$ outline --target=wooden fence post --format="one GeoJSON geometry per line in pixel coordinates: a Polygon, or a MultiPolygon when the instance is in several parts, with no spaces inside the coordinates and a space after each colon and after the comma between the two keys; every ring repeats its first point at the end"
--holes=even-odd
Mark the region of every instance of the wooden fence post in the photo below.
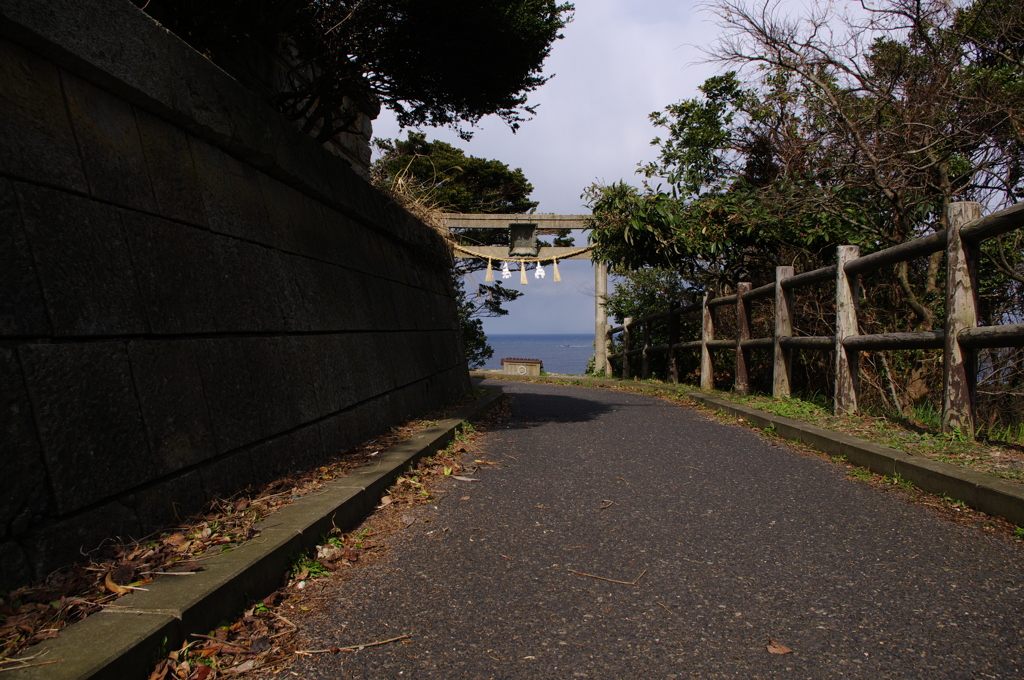
{"type": "Polygon", "coordinates": [[[622,372],[622,379],[627,380],[631,378],[630,361],[630,357],[628,353],[631,348],[631,327],[633,320],[631,316],[624,319],[622,337],[623,349],[622,372]]]}
{"type": "Polygon", "coordinates": [[[858,275],[848,276],[845,270],[845,264],[859,257],[859,246],[837,246],[836,302],[835,357],[835,377],[834,410],[837,415],[857,412],[857,400],[859,365],[859,353],[855,350],[847,350],[842,343],[845,339],[859,334],[857,315],[858,285],[859,279],[858,275]]]}
{"type": "Polygon", "coordinates": [[[785,290],[782,285],[783,280],[794,276],[794,268],[790,266],[781,266],[776,268],[775,304],[774,356],[773,385],[773,397],[777,399],[790,397],[791,391],[791,350],[781,347],[780,338],[792,336],[792,319],[791,315],[792,297],[791,291],[785,290]]]}
{"type": "Polygon", "coordinates": [[[739,394],[746,395],[750,393],[747,356],[742,346],[743,341],[750,339],[750,302],[743,299],[743,295],[753,289],[750,282],[739,282],[737,286],[736,317],[736,338],[734,391],[739,394]]]}
{"type": "Polygon", "coordinates": [[[611,331],[613,327],[609,324],[606,324],[605,330],[604,343],[605,350],[604,354],[605,358],[605,375],[610,378],[613,377],[613,366],[610,358],[612,337],[611,331]]]}
{"type": "Polygon", "coordinates": [[[959,346],[958,332],[977,326],[975,271],[977,248],[963,241],[959,232],[963,226],[981,217],[981,205],[976,202],[949,203],[947,210],[947,244],[946,261],[947,273],[946,296],[946,314],[943,365],[943,395],[942,432],[959,431],[974,437],[974,408],[977,371],[977,351],[959,346]]]}
{"type": "Polygon", "coordinates": [[[678,354],[675,346],[679,341],[679,313],[674,313],[678,306],[677,302],[670,305],[670,314],[668,320],[668,380],[672,383],[679,383],[678,354]]]}
{"type": "Polygon", "coordinates": [[[710,341],[714,339],[714,328],[713,309],[707,305],[710,296],[710,292],[706,292],[703,297],[702,312],[701,362],[701,381],[700,386],[702,390],[711,390],[714,386],[713,364],[711,352],[707,344],[710,341]]]}
{"type": "Polygon", "coordinates": [[[651,321],[648,319],[643,322],[642,331],[642,340],[643,344],[642,357],[642,368],[641,375],[644,380],[651,378],[651,365],[649,353],[651,342],[651,321]]]}

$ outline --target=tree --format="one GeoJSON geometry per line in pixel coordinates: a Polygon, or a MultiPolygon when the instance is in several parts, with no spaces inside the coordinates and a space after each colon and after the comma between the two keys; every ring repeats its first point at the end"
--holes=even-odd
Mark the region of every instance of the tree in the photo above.
{"type": "MultiPolygon", "coordinates": [[[[629,267],[672,266],[697,288],[720,291],[736,281],[771,282],[775,264],[795,264],[804,271],[831,263],[836,244],[858,244],[866,254],[945,227],[945,208],[952,200],[979,200],[994,208],[1016,201],[1024,190],[1024,73],[1021,63],[1024,10],[1012,0],[983,0],[959,6],[940,0],[886,0],[864,5],[864,13],[850,18],[826,7],[794,19],[782,15],[776,2],[748,4],[742,0],[720,0],[713,6],[727,32],[711,51],[712,57],[742,69],[707,80],[699,97],[682,101],[650,116],[667,133],[653,142],[659,149],[658,160],[641,168],[646,180],[642,190],[620,184],[588,190],[597,220],[598,255],[629,267]]],[[[942,254],[921,261],[901,264],[864,281],[871,311],[860,318],[866,333],[933,328],[941,312],[942,254]]],[[[1020,313],[1021,257],[1019,243],[1008,236],[986,248],[999,273],[984,284],[987,323],[1020,313]]],[[[817,309],[815,334],[828,335],[829,310],[817,309]]]]}
{"type": "Polygon", "coordinates": [[[547,0],[233,0],[136,0],[147,12],[235,76],[251,82],[282,80],[273,74],[283,68],[285,82],[269,86],[280,110],[324,143],[349,126],[361,112],[376,112],[382,104],[394,110],[401,125],[453,126],[468,138],[464,124],[473,125],[486,115],[496,114],[515,130],[533,111],[526,98],[549,78],[541,75],[542,65],[562,28],[572,19],[573,4],[547,0]]]}
{"type": "Polygon", "coordinates": [[[375,171],[388,181],[403,181],[415,183],[423,189],[423,195],[441,211],[456,213],[529,213],[539,204],[528,199],[533,187],[519,168],[513,169],[500,161],[467,156],[463,150],[441,141],[428,141],[425,134],[409,131],[405,140],[376,139],[375,143],[381,154],[375,165],[375,171]]]}

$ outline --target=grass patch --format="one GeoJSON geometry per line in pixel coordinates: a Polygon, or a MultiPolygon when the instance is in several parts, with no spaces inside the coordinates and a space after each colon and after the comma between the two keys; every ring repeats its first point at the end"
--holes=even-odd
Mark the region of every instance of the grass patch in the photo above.
{"type": "Polygon", "coordinates": [[[941,461],[1017,482],[1024,482],[1024,447],[1009,445],[999,445],[991,438],[974,441],[961,432],[941,433],[938,413],[927,407],[916,408],[912,415],[898,420],[877,415],[866,414],[836,415],[818,400],[810,401],[794,398],[777,400],[766,396],[745,396],[727,392],[714,392],[714,396],[753,408],[843,433],[929,459],[941,461]]]}

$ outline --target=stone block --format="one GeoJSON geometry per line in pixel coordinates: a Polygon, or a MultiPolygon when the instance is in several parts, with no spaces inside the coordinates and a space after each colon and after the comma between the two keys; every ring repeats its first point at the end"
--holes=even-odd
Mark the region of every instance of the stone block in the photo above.
{"type": "Polygon", "coordinates": [[[389,392],[395,388],[394,367],[391,360],[390,350],[384,333],[354,333],[341,336],[346,355],[349,359],[352,379],[351,383],[354,401],[361,402],[389,392]]]}
{"type": "Polygon", "coordinates": [[[135,113],[141,143],[158,213],[162,216],[200,226],[206,226],[207,222],[202,196],[190,148],[188,135],[181,129],[137,107],[135,113]]]}
{"type": "Polygon", "coordinates": [[[42,578],[56,568],[82,560],[84,554],[93,553],[110,539],[128,541],[141,538],[144,534],[133,510],[113,499],[87,510],[51,522],[35,529],[21,543],[31,568],[33,579],[42,578]]]}
{"type": "Polygon", "coordinates": [[[200,368],[195,353],[195,341],[181,340],[144,340],[129,342],[127,347],[137,394],[150,449],[158,474],[166,475],[198,463],[215,455],[216,450],[211,422],[204,394],[200,368]]]}
{"type": "Polygon", "coordinates": [[[450,401],[461,397],[469,391],[471,387],[471,382],[468,368],[464,359],[462,359],[461,363],[443,373],[440,377],[442,383],[440,395],[443,395],[444,401],[450,401]]]}
{"type": "Polygon", "coordinates": [[[120,501],[137,515],[142,533],[146,535],[173,524],[180,526],[185,519],[199,512],[209,500],[204,490],[202,474],[197,469],[183,474],[165,478],[123,497],[120,501]]]}
{"type": "Polygon", "coordinates": [[[352,409],[353,419],[355,426],[354,434],[357,442],[362,442],[383,432],[389,427],[397,423],[391,417],[390,395],[382,395],[366,401],[352,409]]]}
{"type": "Polygon", "coordinates": [[[26,237],[23,230],[20,213],[11,184],[5,179],[0,178],[0,336],[45,336],[51,333],[39,281],[26,237]]]}
{"type": "Polygon", "coordinates": [[[292,269],[296,290],[302,302],[303,317],[308,325],[308,331],[317,332],[337,330],[342,315],[335,302],[331,274],[332,265],[302,256],[291,256],[288,261],[292,269]]]}
{"type": "Polygon", "coordinates": [[[0,162],[5,175],[56,186],[84,194],[89,190],[62,93],[58,69],[51,63],[5,40],[0,38],[0,121],[0,162]]]}
{"type": "Polygon", "coordinates": [[[153,479],[157,472],[148,448],[125,346],[119,342],[97,342],[78,344],[48,344],[22,345],[18,350],[34,412],[38,433],[58,512],[65,514],[107,498],[153,479]]]}
{"type": "Polygon", "coordinates": [[[292,264],[295,274],[295,281],[302,299],[311,331],[369,330],[379,327],[380,321],[371,306],[367,295],[363,276],[338,266],[302,257],[293,257],[292,264]]]}
{"type": "Polygon", "coordinates": [[[156,212],[156,204],[133,110],[129,104],[100,88],[65,71],[61,76],[70,117],[78,141],[91,195],[120,206],[151,212],[156,212]]]}
{"type": "Polygon", "coordinates": [[[311,469],[324,460],[324,450],[320,435],[320,424],[315,423],[285,435],[271,439],[254,447],[252,451],[252,464],[256,475],[261,481],[268,482],[287,474],[311,469]]]}
{"type": "Polygon", "coordinates": [[[275,436],[319,417],[316,389],[313,380],[307,346],[310,337],[277,336],[246,339],[245,344],[260,419],[265,437],[275,436]]]}
{"type": "Polygon", "coordinates": [[[283,123],[280,129],[281,134],[277,138],[279,143],[275,146],[274,160],[276,164],[276,175],[290,184],[307,188],[316,197],[318,202],[329,201],[331,196],[331,186],[326,174],[326,155],[323,148],[307,135],[296,131],[291,123],[277,116],[278,120],[283,123]]]}
{"type": "Polygon", "coordinates": [[[322,245],[324,222],[320,204],[301,192],[265,174],[260,174],[260,182],[275,247],[282,250],[314,257],[322,257],[322,245]]]}
{"type": "Polygon", "coordinates": [[[339,308],[343,317],[340,329],[349,331],[390,329],[395,326],[394,307],[385,303],[375,304],[375,300],[380,300],[387,292],[377,287],[374,279],[353,271],[338,268],[336,272],[337,278],[333,279],[340,288],[336,295],[339,308]]]}
{"type": "Polygon", "coordinates": [[[281,436],[267,440],[253,447],[251,454],[251,459],[255,477],[259,484],[263,484],[287,474],[290,470],[288,455],[289,451],[289,437],[281,436]]]}
{"type": "Polygon", "coordinates": [[[352,356],[348,350],[349,346],[345,335],[319,335],[311,342],[310,355],[321,417],[325,415],[338,412],[351,406],[365,397],[365,392],[360,395],[361,389],[354,383],[359,372],[355,362],[357,357],[352,356]]]}
{"type": "Polygon", "coordinates": [[[247,448],[227,455],[216,460],[204,464],[198,471],[201,481],[201,487],[207,502],[216,498],[228,498],[250,486],[255,487],[261,483],[253,468],[253,461],[252,448],[247,448]]]}
{"type": "Polygon", "coordinates": [[[6,592],[24,584],[30,580],[30,572],[28,563],[21,547],[15,541],[2,541],[0,545],[0,590],[6,592]]]}
{"type": "Polygon", "coordinates": [[[326,459],[331,459],[339,456],[349,449],[361,443],[360,432],[360,424],[358,420],[356,410],[349,410],[331,416],[319,422],[319,426],[326,459]]]}
{"type": "Polygon", "coordinates": [[[396,260],[395,256],[401,245],[393,239],[373,229],[363,228],[364,243],[362,257],[367,264],[368,272],[394,280],[399,274],[399,264],[396,260]]]}
{"type": "Polygon", "coordinates": [[[364,273],[371,273],[378,264],[371,255],[371,248],[368,241],[369,230],[346,215],[332,208],[324,206],[322,210],[324,222],[323,246],[319,253],[307,253],[311,256],[364,273]]]}
{"type": "Polygon", "coordinates": [[[260,184],[260,173],[247,164],[202,140],[192,137],[189,142],[200,186],[209,228],[216,232],[266,245],[273,245],[273,239],[260,184]]]}
{"type": "Polygon", "coordinates": [[[242,262],[238,255],[235,239],[144,214],[125,211],[122,217],[149,323],[155,334],[178,334],[253,331],[259,328],[252,308],[242,262]]]}
{"type": "Polygon", "coordinates": [[[117,335],[146,333],[149,329],[118,211],[114,207],[46,188],[15,183],[14,188],[19,197],[25,233],[31,246],[54,333],[58,335],[117,335]]]}
{"type": "Polygon", "coordinates": [[[297,284],[292,262],[296,256],[274,249],[250,243],[236,242],[236,246],[241,267],[249,293],[257,328],[263,332],[292,332],[309,330],[309,322],[297,284]]]}
{"type": "Polygon", "coordinates": [[[34,427],[32,408],[16,356],[11,350],[0,348],[0,431],[0,465],[5,481],[5,490],[0,496],[0,537],[6,536],[15,522],[15,518],[26,513],[42,513],[49,502],[48,485],[40,447],[34,427]]]}
{"type": "Polygon", "coordinates": [[[390,409],[390,419],[396,423],[405,421],[423,413],[433,406],[440,406],[441,402],[432,400],[431,386],[429,380],[424,380],[401,387],[390,395],[389,403],[390,409]]]}
{"type": "Polygon", "coordinates": [[[218,453],[224,453],[249,444],[262,438],[263,432],[259,416],[259,407],[250,374],[246,344],[248,340],[239,338],[197,339],[195,349],[218,453]]]}
{"type": "Polygon", "coordinates": [[[402,327],[404,320],[402,313],[406,307],[406,300],[396,299],[397,290],[394,283],[387,279],[374,276],[363,276],[362,280],[365,287],[365,295],[371,311],[373,323],[372,330],[395,330],[402,327]]]}
{"type": "Polygon", "coordinates": [[[390,363],[393,367],[396,385],[400,387],[419,379],[422,369],[422,345],[418,334],[403,332],[384,334],[383,339],[387,345],[390,363]]]}

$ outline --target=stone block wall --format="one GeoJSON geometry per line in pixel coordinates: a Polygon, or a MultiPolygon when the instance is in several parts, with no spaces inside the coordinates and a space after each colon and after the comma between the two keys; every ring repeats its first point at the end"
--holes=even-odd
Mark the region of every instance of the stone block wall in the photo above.
{"type": "Polygon", "coordinates": [[[0,471],[0,588],[37,578],[113,537],[140,537],[201,507],[207,500],[318,462],[418,412],[440,405],[469,389],[468,372],[460,349],[444,249],[436,235],[356,176],[345,161],[319,147],[218,69],[125,0],[0,0],[0,471]]]}

